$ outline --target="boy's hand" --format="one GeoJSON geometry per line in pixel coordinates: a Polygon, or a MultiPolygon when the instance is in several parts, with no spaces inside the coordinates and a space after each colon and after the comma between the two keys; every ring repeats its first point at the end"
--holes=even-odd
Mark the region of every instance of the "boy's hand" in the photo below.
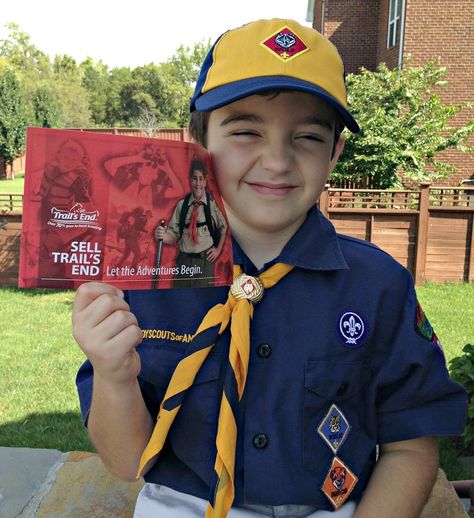
{"type": "Polygon", "coordinates": [[[128,305],[123,298],[123,292],[115,287],[99,282],[84,283],[79,287],[76,294],[72,312],[73,334],[79,346],[92,363],[95,375],[103,381],[116,385],[135,381],[141,367],[140,358],[135,348],[142,340],[142,335],[135,316],[131,312],[128,305]]]}
{"type": "Polygon", "coordinates": [[[216,247],[212,246],[207,252],[207,260],[212,263],[216,261],[219,256],[221,252],[221,248],[220,247],[216,247]]]}

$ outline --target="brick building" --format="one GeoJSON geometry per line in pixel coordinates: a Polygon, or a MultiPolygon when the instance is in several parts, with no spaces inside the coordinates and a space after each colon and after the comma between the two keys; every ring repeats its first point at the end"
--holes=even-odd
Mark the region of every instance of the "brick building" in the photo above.
{"type": "MultiPolygon", "coordinates": [[[[440,94],[449,104],[464,102],[474,102],[474,0],[377,0],[309,0],[309,12],[313,11],[313,27],[327,36],[338,48],[343,58],[348,72],[356,72],[361,66],[374,71],[378,63],[384,62],[391,68],[402,67],[407,57],[411,55],[411,64],[422,65],[431,59],[439,57],[448,70],[448,88],[442,90],[440,94]]],[[[459,173],[439,183],[457,185],[464,179],[474,179],[474,155],[452,151],[442,155],[459,169],[459,173]]],[[[474,109],[460,116],[458,121],[466,121],[474,116],[474,109]]]]}

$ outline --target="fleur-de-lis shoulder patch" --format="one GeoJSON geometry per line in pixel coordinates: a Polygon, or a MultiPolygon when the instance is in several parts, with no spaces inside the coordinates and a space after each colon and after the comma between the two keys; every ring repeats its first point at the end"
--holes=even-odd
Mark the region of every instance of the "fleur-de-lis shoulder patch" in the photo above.
{"type": "Polygon", "coordinates": [[[365,342],[368,336],[368,326],[366,320],[359,314],[351,310],[347,310],[339,316],[336,329],[338,336],[342,344],[350,348],[358,348],[365,342]]]}

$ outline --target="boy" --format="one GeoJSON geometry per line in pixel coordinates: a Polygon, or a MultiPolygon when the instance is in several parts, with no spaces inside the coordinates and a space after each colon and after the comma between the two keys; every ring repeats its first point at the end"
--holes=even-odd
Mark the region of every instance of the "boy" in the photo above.
{"type": "Polygon", "coordinates": [[[226,235],[227,225],[225,219],[214,200],[206,189],[207,183],[207,173],[204,163],[199,160],[193,160],[190,165],[189,176],[191,187],[191,193],[177,203],[170,222],[167,228],[161,225],[156,228],[155,238],[169,245],[179,243],[179,252],[175,264],[181,273],[183,267],[197,267],[200,273],[198,279],[190,278],[188,274],[179,274],[174,282],[174,287],[206,287],[211,285],[214,277],[214,263],[221,254],[226,235]]]}
{"type": "Polygon", "coordinates": [[[347,110],[342,61],[333,46],[319,33],[289,20],[259,20],[223,34],[206,58],[191,103],[193,136],[210,150],[234,240],[234,263],[238,274],[228,299],[225,288],[129,292],[125,301],[117,289],[96,283],[80,286],[73,311],[75,337],[90,361],[81,368],[77,380],[88,431],[105,464],[119,477],[134,480],[138,467],[147,482],[137,503],[136,516],[191,517],[214,516],[245,517],[269,516],[306,517],[407,518],[418,516],[434,482],[438,466],[436,436],[462,433],[466,398],[461,387],[449,380],[442,351],[432,330],[417,303],[410,274],[386,254],[368,243],[337,234],[314,204],[343,149],[342,126],[357,132],[359,126],[347,110]],[[157,340],[143,339],[138,328],[157,328],[157,340]],[[196,333],[190,345],[169,338],[196,333]],[[231,318],[231,333],[225,326],[231,318]]]}

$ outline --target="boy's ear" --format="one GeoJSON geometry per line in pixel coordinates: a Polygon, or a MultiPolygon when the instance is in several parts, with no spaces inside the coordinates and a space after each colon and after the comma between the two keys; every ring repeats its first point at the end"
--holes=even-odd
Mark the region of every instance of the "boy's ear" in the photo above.
{"type": "Polygon", "coordinates": [[[341,155],[344,149],[345,141],[345,137],[342,132],[341,134],[340,132],[338,140],[334,148],[334,152],[330,162],[329,169],[329,174],[332,173],[336,165],[340,155],[341,155]]]}

